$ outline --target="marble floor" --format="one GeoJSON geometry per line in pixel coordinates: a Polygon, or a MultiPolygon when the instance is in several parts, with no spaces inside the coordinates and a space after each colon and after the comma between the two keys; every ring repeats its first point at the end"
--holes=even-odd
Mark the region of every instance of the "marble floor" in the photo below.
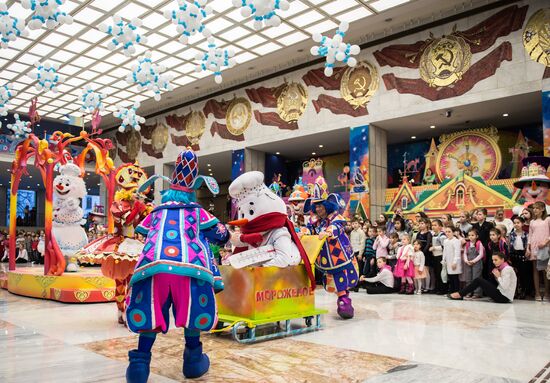
{"type": "MultiPolygon", "coordinates": [[[[317,305],[330,311],[323,317],[324,329],[313,333],[251,345],[241,345],[226,336],[205,335],[203,341],[212,361],[211,372],[197,381],[210,382],[349,382],[384,383],[390,382],[455,383],[481,382],[486,383],[523,382],[542,383],[550,380],[550,302],[518,301],[511,305],[501,305],[480,301],[451,301],[439,296],[368,296],[363,292],[352,294],[356,311],[355,319],[344,321],[336,317],[334,296],[318,290],[316,294],[317,305]]],[[[136,337],[116,323],[114,304],[71,305],[16,296],[0,289],[0,382],[124,382],[126,350],[135,347],[136,337]]],[[[182,331],[174,331],[158,338],[154,348],[151,382],[184,382],[181,376],[182,331]]]]}

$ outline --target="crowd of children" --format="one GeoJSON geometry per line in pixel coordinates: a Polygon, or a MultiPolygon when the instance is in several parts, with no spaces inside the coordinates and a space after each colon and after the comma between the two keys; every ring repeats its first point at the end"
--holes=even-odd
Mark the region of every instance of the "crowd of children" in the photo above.
{"type": "MultiPolygon", "coordinates": [[[[466,298],[477,299],[487,294],[486,281],[496,290],[509,289],[513,286],[514,292],[511,298],[526,299],[533,298],[539,301],[550,300],[550,291],[549,287],[550,269],[548,265],[550,242],[550,219],[547,215],[545,203],[537,202],[510,219],[504,217],[504,211],[498,209],[493,220],[487,220],[487,211],[484,207],[470,213],[462,212],[456,219],[448,214],[438,219],[430,219],[423,213],[416,213],[414,220],[405,220],[399,212],[389,221],[383,214],[376,223],[353,221],[350,236],[354,253],[360,266],[362,287],[370,294],[390,293],[413,294],[430,293],[444,295],[467,290],[466,298]],[[504,288],[503,275],[509,278],[513,266],[513,285],[511,279],[504,288]]],[[[506,300],[506,294],[502,294],[494,300],[506,300]]]]}

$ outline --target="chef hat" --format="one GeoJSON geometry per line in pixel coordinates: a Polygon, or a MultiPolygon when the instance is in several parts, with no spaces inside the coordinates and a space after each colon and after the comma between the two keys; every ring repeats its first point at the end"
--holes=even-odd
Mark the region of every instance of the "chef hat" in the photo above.
{"type": "Polygon", "coordinates": [[[264,173],[257,171],[251,171],[241,175],[231,183],[228,190],[231,197],[237,200],[238,202],[253,193],[256,194],[263,192],[273,193],[264,183],[264,173]]]}

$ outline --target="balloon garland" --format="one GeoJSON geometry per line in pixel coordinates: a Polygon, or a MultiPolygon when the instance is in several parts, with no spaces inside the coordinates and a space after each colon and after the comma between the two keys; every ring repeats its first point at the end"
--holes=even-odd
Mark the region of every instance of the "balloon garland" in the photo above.
{"type": "Polygon", "coordinates": [[[91,86],[87,85],[82,91],[81,99],[82,103],[81,111],[86,112],[93,112],[96,110],[103,111],[104,109],[103,99],[107,97],[104,93],[98,93],[92,90],[91,86]]]}
{"type": "Polygon", "coordinates": [[[35,87],[38,91],[52,91],[57,94],[58,88],[59,83],[63,82],[64,78],[57,73],[59,66],[58,64],[52,64],[49,62],[45,62],[44,64],[37,62],[33,64],[36,68],[36,71],[31,72],[27,75],[31,78],[38,81],[35,87]]]}
{"type": "Polygon", "coordinates": [[[14,90],[12,85],[8,83],[2,86],[0,86],[0,116],[6,116],[8,113],[8,105],[10,102],[11,98],[15,97],[18,93],[14,90]]]}
{"type": "Polygon", "coordinates": [[[137,32],[137,28],[141,27],[142,22],[139,18],[135,18],[128,22],[124,22],[119,15],[113,15],[113,25],[99,24],[99,30],[113,37],[106,48],[112,51],[116,50],[119,45],[121,45],[124,53],[128,58],[135,53],[136,51],[135,45],[147,43],[147,38],[138,33],[137,32]]]}
{"type": "Polygon", "coordinates": [[[19,114],[15,114],[14,116],[15,120],[15,123],[6,125],[8,126],[6,127],[11,130],[16,138],[19,139],[23,139],[28,137],[32,130],[29,126],[30,126],[30,122],[20,120],[20,118],[19,114]]]}
{"type": "Polygon", "coordinates": [[[180,35],[179,40],[182,44],[187,44],[189,38],[198,32],[203,34],[206,37],[210,37],[211,33],[209,29],[205,26],[203,22],[206,17],[212,13],[212,10],[210,6],[206,6],[207,0],[195,0],[191,2],[183,0],[178,0],[178,10],[165,10],[164,15],[167,19],[177,26],[177,31],[180,35]]]}
{"type": "Polygon", "coordinates": [[[6,3],[0,3],[0,46],[5,49],[8,48],[8,43],[11,41],[15,41],[17,37],[23,36],[27,36],[28,34],[24,21],[13,16],[10,16],[8,10],[6,3]]]}
{"type": "Polygon", "coordinates": [[[114,117],[123,120],[118,130],[122,133],[126,132],[127,127],[139,132],[141,128],[140,124],[145,123],[146,119],[138,115],[137,114],[137,109],[141,106],[139,102],[136,101],[131,108],[119,107],[118,111],[114,113],[114,117]]]}
{"type": "Polygon", "coordinates": [[[349,29],[349,23],[342,21],[333,38],[328,38],[316,32],[313,36],[313,41],[320,43],[320,45],[311,48],[311,54],[317,56],[326,57],[325,69],[324,73],[329,78],[333,73],[333,69],[337,60],[344,63],[351,67],[356,66],[357,60],[350,55],[357,55],[360,51],[360,47],[356,45],[347,44],[342,41],[345,36],[345,32],[349,29]]]}
{"type": "Polygon", "coordinates": [[[289,9],[290,5],[288,1],[284,0],[233,0],[233,5],[238,8],[241,7],[241,15],[246,18],[252,16],[254,20],[254,29],[258,30],[262,28],[264,25],[268,27],[277,27],[281,24],[281,20],[275,11],[280,10],[285,11],[289,9]]]}
{"type": "Polygon", "coordinates": [[[209,71],[213,72],[215,76],[215,82],[219,84],[222,83],[222,67],[232,68],[236,63],[236,60],[232,57],[236,54],[231,50],[221,49],[216,47],[215,41],[212,37],[208,39],[208,51],[204,53],[198,53],[196,56],[196,60],[200,60],[202,62],[196,66],[196,72],[209,71]]]}
{"type": "Polygon", "coordinates": [[[161,98],[161,91],[172,91],[174,87],[170,83],[174,77],[169,74],[161,74],[167,69],[163,66],[160,66],[152,62],[150,52],[146,52],[145,55],[138,57],[138,64],[132,66],[132,71],[127,75],[126,80],[130,85],[137,84],[138,91],[149,90],[155,93],[154,99],[158,102],[161,98]]]}
{"type": "Polygon", "coordinates": [[[32,30],[40,29],[44,24],[48,29],[52,29],[62,24],[72,24],[73,20],[71,16],[60,10],[60,6],[64,4],[66,0],[22,0],[21,4],[24,8],[32,11],[32,18],[28,25],[28,27],[32,30]]]}

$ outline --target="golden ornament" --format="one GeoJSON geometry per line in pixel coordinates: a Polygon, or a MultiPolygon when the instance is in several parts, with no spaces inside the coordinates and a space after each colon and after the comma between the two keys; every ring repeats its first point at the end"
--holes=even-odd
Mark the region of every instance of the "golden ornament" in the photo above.
{"type": "Polygon", "coordinates": [[[133,129],[128,133],[128,140],[126,146],[126,153],[130,159],[131,160],[135,160],[137,157],[141,149],[141,134],[133,129]]]}
{"type": "Polygon", "coordinates": [[[550,8],[546,8],[539,10],[531,16],[527,23],[523,33],[523,43],[527,53],[533,60],[546,66],[546,67],[550,67],[550,8]]]}
{"type": "Polygon", "coordinates": [[[157,124],[152,133],[151,140],[152,148],[154,153],[162,153],[166,147],[168,142],[169,133],[168,135],[168,127],[163,124],[157,124]]]}
{"type": "Polygon", "coordinates": [[[301,117],[305,110],[307,105],[308,97],[307,89],[302,84],[293,82],[283,86],[277,98],[277,106],[278,114],[285,122],[295,122],[301,117]]]}
{"type": "Polygon", "coordinates": [[[449,35],[438,39],[434,39],[423,52],[420,61],[419,69],[421,78],[432,87],[442,87],[451,85],[460,80],[465,72],[470,68],[472,55],[470,47],[462,37],[454,35],[449,35]]]}
{"type": "Polygon", "coordinates": [[[241,97],[233,100],[229,106],[226,115],[226,121],[228,130],[232,135],[237,136],[241,135],[247,130],[250,125],[252,115],[251,106],[250,102],[246,99],[241,97]]]}
{"type": "Polygon", "coordinates": [[[377,68],[367,61],[358,63],[355,67],[348,67],[344,73],[341,81],[340,92],[343,99],[345,100],[356,109],[360,107],[365,107],[366,105],[379,88],[379,77],[377,68]]]}
{"type": "Polygon", "coordinates": [[[185,123],[185,133],[192,145],[197,145],[202,137],[205,131],[205,127],[206,119],[202,111],[192,111],[187,119],[185,123]]]}

